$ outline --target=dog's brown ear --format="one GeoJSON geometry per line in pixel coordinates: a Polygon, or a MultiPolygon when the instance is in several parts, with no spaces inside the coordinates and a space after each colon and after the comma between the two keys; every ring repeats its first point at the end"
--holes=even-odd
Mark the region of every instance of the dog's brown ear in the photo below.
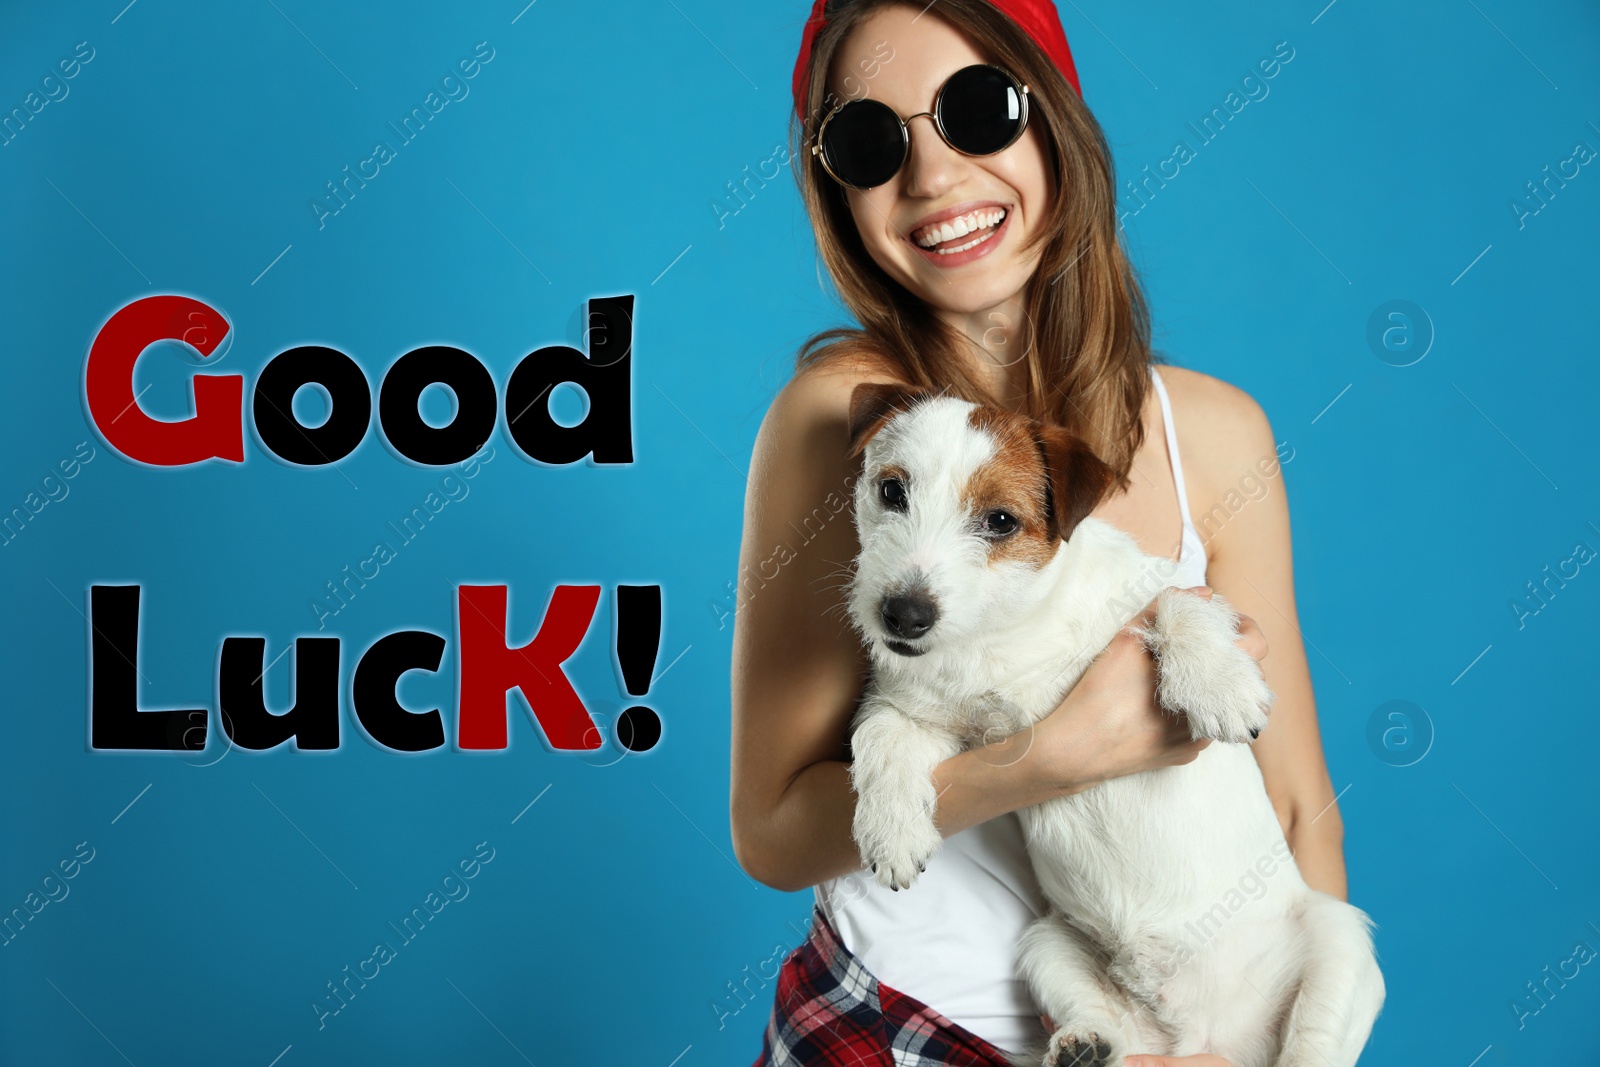
{"type": "Polygon", "coordinates": [[[847,424],[849,440],[847,458],[854,459],[862,453],[871,437],[894,415],[909,408],[914,402],[935,395],[932,389],[901,382],[864,382],[855,386],[850,401],[847,424]]]}
{"type": "Polygon", "coordinates": [[[1080,522],[1091,513],[1117,481],[1113,470],[1095,455],[1083,440],[1063,427],[1052,425],[1037,425],[1035,431],[1045,462],[1049,495],[1049,523],[1052,536],[1066,541],[1080,522]]]}

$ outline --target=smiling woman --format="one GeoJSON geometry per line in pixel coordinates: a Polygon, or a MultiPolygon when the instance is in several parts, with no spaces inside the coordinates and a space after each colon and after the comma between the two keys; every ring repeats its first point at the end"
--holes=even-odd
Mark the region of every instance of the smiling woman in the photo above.
{"type": "MultiPolygon", "coordinates": [[[[1238,611],[1238,644],[1258,664],[1266,655],[1266,632],[1254,619],[1272,610],[1274,725],[1250,745],[1284,834],[1308,885],[1332,896],[1344,893],[1339,814],[1322,756],[1294,614],[1285,496],[1242,513],[1208,546],[1193,529],[1189,499],[1213,500],[1246,465],[1273,451],[1271,428],[1252,398],[1226,383],[1171,366],[1156,374],[1146,304],[1117,227],[1114,169],[1104,134],[1083,99],[1060,20],[1050,0],[942,0],[937,6],[892,0],[816,1],[795,68],[794,169],[823,264],[857,325],[823,331],[801,347],[795,377],[775,397],[756,440],[746,497],[740,573],[755,566],[823,501],[849,495],[861,466],[850,450],[851,397],[863,382],[901,383],[1003,409],[1043,435],[1078,441],[1107,472],[1091,511],[1147,546],[1178,588],[1214,585],[1238,611]],[[894,51],[863,98],[844,83],[883,41],[894,51]]],[[[1017,964],[1018,938],[1047,909],[1015,813],[1118,777],[1193,763],[1207,743],[1156,702],[1152,654],[1125,624],[1055,709],[1024,731],[982,739],[933,768],[930,814],[942,840],[903,893],[866,867],[854,830],[851,725],[874,661],[846,618],[853,561],[863,549],[852,523],[829,522],[736,606],[732,683],[731,830],[738,860],[754,878],[783,891],[815,890],[811,938],[784,962],[758,1065],[821,1062],[1002,1065],[1071,1058],[1085,1019],[1045,1020],[1017,964]]],[[[1200,1054],[1160,1063],[1221,1067],[1221,1058],[1200,1054]]]]}

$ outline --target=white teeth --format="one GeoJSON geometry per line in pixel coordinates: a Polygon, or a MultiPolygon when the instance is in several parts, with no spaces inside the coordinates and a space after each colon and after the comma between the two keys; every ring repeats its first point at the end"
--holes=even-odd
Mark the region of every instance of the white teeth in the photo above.
{"type": "MultiPolygon", "coordinates": [[[[1005,218],[1006,212],[1001,209],[981,209],[964,216],[928,226],[917,232],[913,238],[919,246],[930,249],[937,245],[966,235],[997,226],[1005,218]]],[[[944,254],[972,247],[980,241],[974,241],[957,249],[943,250],[944,254]]]]}
{"type": "Polygon", "coordinates": [[[942,255],[949,255],[965,251],[978,245],[991,238],[993,233],[986,233],[972,241],[950,249],[939,249],[935,250],[935,254],[942,255]]]}

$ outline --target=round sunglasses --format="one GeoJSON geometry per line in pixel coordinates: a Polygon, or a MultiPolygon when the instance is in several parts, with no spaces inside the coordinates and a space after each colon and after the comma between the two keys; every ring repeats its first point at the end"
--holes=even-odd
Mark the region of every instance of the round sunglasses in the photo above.
{"type": "Polygon", "coordinates": [[[908,119],[930,115],[941,137],[953,149],[969,157],[994,154],[1012,145],[1022,135],[1028,120],[1028,87],[1001,68],[988,64],[974,64],[954,72],[940,88],[932,111],[911,115],[905,120],[884,103],[870,99],[852,100],[832,110],[822,123],[812,150],[834,181],[862,191],[885,183],[901,169],[909,152],[908,119]]]}

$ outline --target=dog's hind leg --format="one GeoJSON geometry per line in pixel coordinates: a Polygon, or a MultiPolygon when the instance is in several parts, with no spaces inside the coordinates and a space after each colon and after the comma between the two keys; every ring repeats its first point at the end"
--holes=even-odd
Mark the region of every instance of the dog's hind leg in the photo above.
{"type": "Polygon", "coordinates": [[[1095,950],[1060,913],[1052,910],[1029,925],[1019,941],[1018,972],[1028,983],[1038,1006],[1057,1025],[1043,1056],[1043,1067],[1121,1067],[1125,1055],[1158,1050],[1141,1046],[1147,1038],[1125,994],[1107,977],[1104,964],[1095,950]]]}
{"type": "Polygon", "coordinates": [[[1384,981],[1374,953],[1370,918],[1361,910],[1333,896],[1309,889],[1299,916],[1304,957],[1303,976],[1286,1021],[1279,1067],[1352,1067],[1357,1061],[1386,995],[1384,981]]]}
{"type": "Polygon", "coordinates": [[[933,818],[937,797],[931,774],[942,761],[962,751],[959,738],[915,720],[873,694],[864,701],[852,730],[850,776],[857,797],[852,831],[865,863],[884,887],[908,888],[944,839],[933,818]]]}
{"type": "Polygon", "coordinates": [[[1268,711],[1274,699],[1254,659],[1234,643],[1238,637],[1238,616],[1224,598],[1214,593],[1210,600],[1170,587],[1159,593],[1153,619],[1147,628],[1139,632],[1158,661],[1158,700],[1168,711],[1185,713],[1191,723],[1193,737],[1248,744],[1266,725],[1268,711]]]}

